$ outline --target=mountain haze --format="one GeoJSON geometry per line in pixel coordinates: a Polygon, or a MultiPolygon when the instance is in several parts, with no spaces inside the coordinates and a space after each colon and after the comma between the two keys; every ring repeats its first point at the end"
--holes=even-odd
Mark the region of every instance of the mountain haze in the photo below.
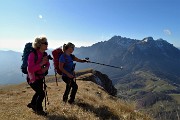
{"type": "MultiPolygon", "coordinates": [[[[26,75],[21,72],[22,57],[22,53],[13,51],[9,50],[11,51],[1,51],[0,49],[0,57],[1,55],[0,64],[1,68],[0,69],[0,85],[7,84],[16,84],[26,81],[26,75]]],[[[54,70],[53,63],[54,62],[50,61],[51,66],[49,70],[49,75],[50,75],[54,74],[54,70]]],[[[49,50],[46,52],[49,54],[51,54],[51,51],[49,50]]]]}
{"type": "Polygon", "coordinates": [[[0,69],[0,84],[11,84],[23,82],[23,79],[22,74],[20,70],[21,63],[21,59],[22,53],[11,51],[0,51],[0,57],[1,55],[0,64],[1,68],[0,69]]]}

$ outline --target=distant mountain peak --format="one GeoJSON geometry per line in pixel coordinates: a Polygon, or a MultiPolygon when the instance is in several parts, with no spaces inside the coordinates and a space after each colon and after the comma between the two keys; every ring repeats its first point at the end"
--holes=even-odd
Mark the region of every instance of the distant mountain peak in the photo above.
{"type": "Polygon", "coordinates": [[[142,40],[143,42],[147,42],[154,41],[153,37],[147,37],[142,40]]]}

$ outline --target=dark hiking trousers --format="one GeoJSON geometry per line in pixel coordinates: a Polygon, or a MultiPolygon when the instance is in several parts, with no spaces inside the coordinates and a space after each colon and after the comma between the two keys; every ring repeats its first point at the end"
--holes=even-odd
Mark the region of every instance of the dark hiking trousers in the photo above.
{"type": "Polygon", "coordinates": [[[70,100],[73,101],[74,101],[75,97],[78,87],[78,86],[75,81],[71,78],[64,76],[62,76],[63,81],[66,83],[66,89],[63,96],[63,100],[65,101],[69,98],[68,97],[70,90],[71,90],[70,100]],[[71,89],[72,87],[72,91],[71,89]]]}
{"type": "Polygon", "coordinates": [[[43,109],[42,104],[43,100],[45,97],[45,93],[43,89],[43,79],[39,80],[37,80],[33,83],[30,84],[31,88],[35,91],[35,93],[31,101],[31,104],[36,106],[36,110],[38,111],[42,111],[43,109]]]}

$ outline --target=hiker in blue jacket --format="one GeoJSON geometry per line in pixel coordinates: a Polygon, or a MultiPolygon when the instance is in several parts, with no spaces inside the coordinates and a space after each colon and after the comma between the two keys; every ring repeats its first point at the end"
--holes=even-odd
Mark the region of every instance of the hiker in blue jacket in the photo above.
{"type": "Polygon", "coordinates": [[[74,50],[75,46],[75,45],[69,42],[68,44],[64,44],[63,47],[63,51],[64,53],[60,56],[59,61],[59,68],[62,72],[62,78],[63,80],[66,84],[66,89],[63,96],[63,101],[66,102],[67,102],[67,99],[70,104],[72,104],[74,101],[75,97],[78,87],[78,85],[76,84],[74,71],[75,67],[75,63],[74,65],[73,61],[80,62],[88,62],[88,61],[84,59],[80,59],[76,57],[72,54],[74,50]],[[68,100],[68,96],[71,89],[72,87],[71,96],[70,94],[70,99],[68,100]]]}

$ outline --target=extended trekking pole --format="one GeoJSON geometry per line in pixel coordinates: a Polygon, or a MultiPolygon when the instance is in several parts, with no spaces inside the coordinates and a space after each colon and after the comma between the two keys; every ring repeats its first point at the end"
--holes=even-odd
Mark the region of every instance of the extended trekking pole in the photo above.
{"type": "MultiPolygon", "coordinates": [[[[120,67],[109,65],[101,63],[93,62],[89,61],[88,63],[92,63],[101,65],[110,67],[117,68],[122,70],[124,68],[122,66],[120,67]]],[[[89,58],[84,58],[87,60],[89,60],[89,58]]]]}

